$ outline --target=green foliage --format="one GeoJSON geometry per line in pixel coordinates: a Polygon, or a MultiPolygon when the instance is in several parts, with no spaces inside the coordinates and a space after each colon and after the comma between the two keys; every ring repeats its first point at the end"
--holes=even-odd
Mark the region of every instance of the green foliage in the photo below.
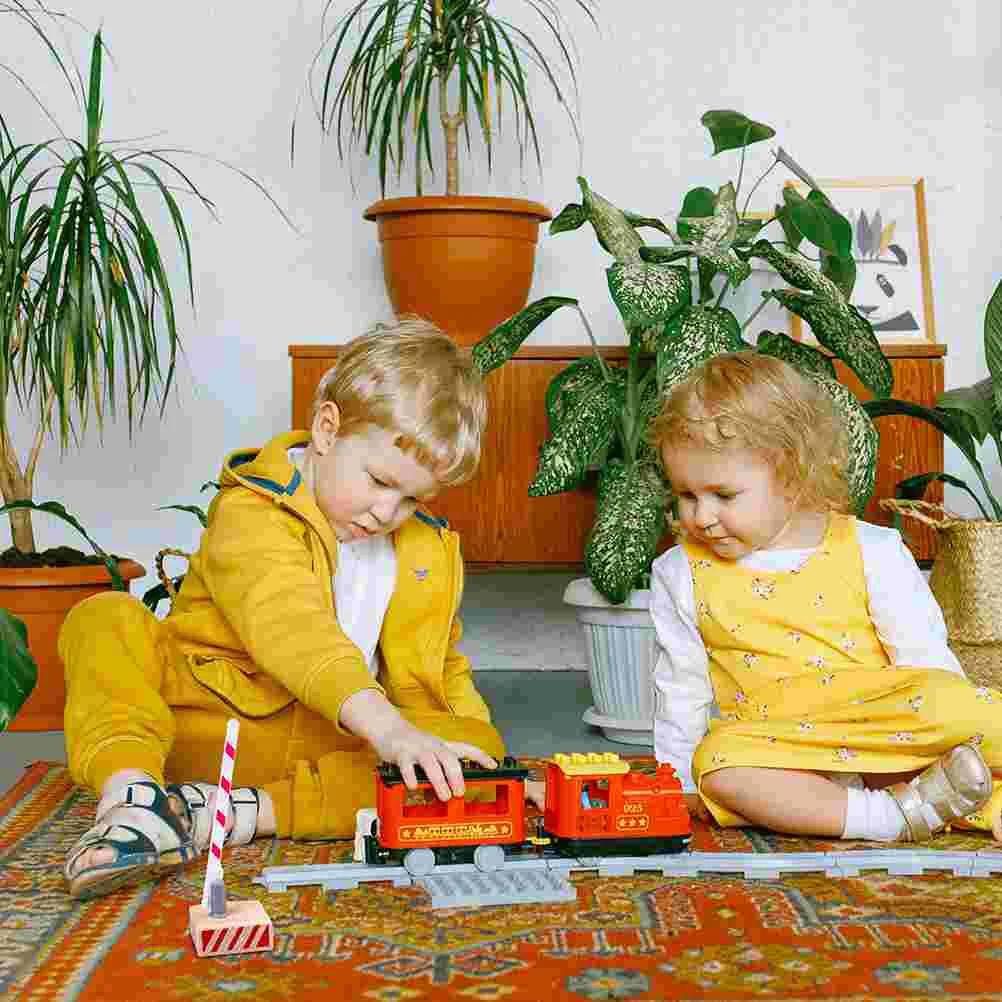
{"type": "MultiPolygon", "coordinates": [[[[585,552],[585,566],[597,589],[612,602],[621,602],[644,581],[665,526],[670,493],[661,476],[658,458],[647,441],[648,427],[667,393],[697,365],[720,353],[754,349],[783,358],[820,383],[833,400],[846,425],[851,451],[850,486],[857,509],[865,507],[874,485],[878,436],[870,415],[848,389],[836,381],[831,357],[819,349],[764,330],[756,340],[746,335],[758,309],[742,323],[721,301],[748,278],[751,258],[761,260],[797,291],[762,293],[804,318],[828,352],[845,362],[880,399],[890,396],[892,371],[867,321],[847,302],[854,270],[850,253],[851,229],[825,194],[812,184],[807,198],[793,193],[769,220],[745,218],[738,206],[746,147],[775,135],[772,129],[737,112],[717,110],[702,116],[717,153],[740,149],[739,181],[718,188],[694,187],[683,197],[675,231],[656,217],[623,211],[578,178],[582,202],[569,204],[551,223],[551,233],[571,232],[590,222],[600,246],[615,259],[606,271],[609,290],[623,320],[629,351],[626,366],[613,366],[603,358],[577,300],[552,296],[532,304],[489,334],[473,350],[485,373],[504,363],[537,325],[563,305],[575,307],[595,348],[595,356],[574,362],[554,378],[545,397],[551,435],[542,446],[531,496],[573,489],[597,471],[597,510],[585,552]],[[637,230],[644,226],[668,235],[670,244],[647,245],[637,230]],[[767,226],[778,223],[775,241],[765,238],[767,226]],[[815,248],[810,258],[797,249],[805,243],[815,248]]],[[[801,177],[807,176],[781,149],[773,156],[801,177]]]]}
{"type": "MultiPolygon", "coordinates": [[[[462,126],[469,146],[469,123],[475,122],[483,139],[490,170],[495,139],[505,115],[510,112],[521,159],[529,149],[541,167],[539,138],[532,109],[532,86],[526,68],[534,68],[567,113],[576,137],[576,65],[573,42],[556,0],[524,0],[530,20],[527,29],[514,24],[505,14],[494,15],[491,0],[353,0],[349,3],[327,0],[324,7],[324,41],[312,64],[323,71],[317,112],[324,131],[336,134],[339,157],[356,147],[376,160],[383,194],[392,170],[399,179],[407,159],[412,159],[417,194],[422,194],[424,171],[434,172],[432,125],[444,127],[449,146],[462,126]],[[328,30],[327,21],[335,7],[342,10],[328,30]]],[[[575,0],[571,4],[595,26],[596,0],[575,0]]],[[[295,122],[292,131],[292,151],[295,147],[295,122]]]]}
{"type": "Polygon", "coordinates": [[[6,610],[0,608],[0,731],[5,730],[33,690],[37,680],[37,666],[29,651],[25,623],[6,610]]]}
{"type": "Polygon", "coordinates": [[[961,479],[939,472],[923,474],[899,483],[899,496],[911,499],[920,499],[929,483],[940,481],[962,488],[974,498],[986,520],[1002,521],[1002,504],[991,489],[986,475],[977,455],[977,447],[990,437],[994,443],[998,457],[1002,461],[1002,304],[1002,280],[993,292],[986,309],[983,328],[983,342],[989,377],[969,386],[947,390],[937,397],[936,406],[932,408],[897,400],[871,401],[864,404],[871,417],[878,417],[904,414],[921,419],[934,426],[959,448],[974,470],[984,495],[983,500],[961,479]]]}

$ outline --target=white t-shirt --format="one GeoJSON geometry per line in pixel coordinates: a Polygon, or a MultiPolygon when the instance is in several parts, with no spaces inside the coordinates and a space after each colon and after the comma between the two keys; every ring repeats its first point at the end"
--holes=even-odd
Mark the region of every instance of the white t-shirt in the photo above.
{"type": "MultiPolygon", "coordinates": [[[[657,635],[657,655],[654,672],[656,704],[654,727],[656,760],[673,764],[686,792],[696,791],[691,771],[692,754],[706,733],[714,699],[706,651],[698,629],[691,569],[684,549],[677,545],[653,562],[650,607],[657,635]]],[[[944,669],[963,675],[963,669],[947,645],[947,630],[939,607],[913,557],[896,530],[857,520],[857,536],[862,553],[869,615],[891,664],[944,669]]],[[[816,548],[756,551],[735,562],[746,569],[774,572],[789,571],[805,564],[816,548]]]]}
{"type": "MultiPolygon", "coordinates": [[[[395,585],[397,568],[395,552],[392,541],[388,535],[375,535],[348,542],[337,541],[337,563],[332,582],[337,620],[344,633],[361,651],[371,675],[376,677],[379,667],[377,648],[382,626],[395,585]]],[[[301,471],[304,447],[288,449],[289,461],[301,471]]]]}

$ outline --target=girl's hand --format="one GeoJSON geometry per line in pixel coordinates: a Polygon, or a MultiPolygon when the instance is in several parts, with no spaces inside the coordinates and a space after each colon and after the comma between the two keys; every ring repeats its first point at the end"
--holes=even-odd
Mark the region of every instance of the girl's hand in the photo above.
{"type": "Polygon", "coordinates": [[[683,798],[689,811],[691,817],[695,818],[707,823],[712,823],[713,819],[710,813],[698,793],[684,793],[683,798]]]}
{"type": "Polygon", "coordinates": [[[525,783],[525,799],[532,803],[541,810],[545,810],[545,782],[536,780],[527,780],[525,783]]]}
{"type": "Polygon", "coordinates": [[[996,842],[1002,842],[1002,811],[992,818],[992,833],[996,842]]]}

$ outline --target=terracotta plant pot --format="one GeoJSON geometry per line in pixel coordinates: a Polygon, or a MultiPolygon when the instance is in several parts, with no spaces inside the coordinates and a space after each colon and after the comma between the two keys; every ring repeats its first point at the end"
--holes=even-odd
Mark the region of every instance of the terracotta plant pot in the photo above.
{"type": "MultiPolygon", "coordinates": [[[[7,729],[13,731],[33,731],[62,730],[65,699],[65,689],[63,667],[57,652],[58,633],[69,610],[84,599],[111,588],[111,579],[103,564],[71,567],[19,568],[0,568],[0,606],[23,620],[27,628],[29,648],[38,666],[38,682],[33,692],[7,729]]],[[[131,560],[121,560],[118,565],[121,576],[128,582],[146,574],[145,568],[131,560]]]]}
{"type": "Polygon", "coordinates": [[[531,285],[539,224],[550,219],[552,214],[540,203],[515,199],[474,196],[396,198],[379,201],[366,210],[364,218],[378,222],[386,289],[395,315],[413,314],[435,322],[461,345],[470,346],[490,330],[526,305],[531,285]]]}

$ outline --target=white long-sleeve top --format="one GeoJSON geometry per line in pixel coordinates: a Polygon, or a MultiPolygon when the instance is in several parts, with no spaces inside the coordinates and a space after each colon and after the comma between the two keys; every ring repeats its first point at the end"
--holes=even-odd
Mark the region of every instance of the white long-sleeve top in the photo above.
{"type": "MultiPolygon", "coordinates": [[[[654,673],[656,697],[654,739],[657,761],[672,763],[686,792],[695,792],[691,769],[692,754],[706,732],[714,699],[710,678],[708,657],[698,629],[691,567],[683,547],[679,544],[653,562],[650,609],[657,634],[657,657],[654,673]]],[[[942,613],[913,557],[896,530],[857,520],[857,536],[862,553],[869,614],[881,643],[892,664],[948,670],[963,675],[963,669],[947,644],[947,633],[942,613]]],[[[815,548],[756,551],[736,561],[739,567],[777,573],[798,568],[808,561],[815,548]]]]}

